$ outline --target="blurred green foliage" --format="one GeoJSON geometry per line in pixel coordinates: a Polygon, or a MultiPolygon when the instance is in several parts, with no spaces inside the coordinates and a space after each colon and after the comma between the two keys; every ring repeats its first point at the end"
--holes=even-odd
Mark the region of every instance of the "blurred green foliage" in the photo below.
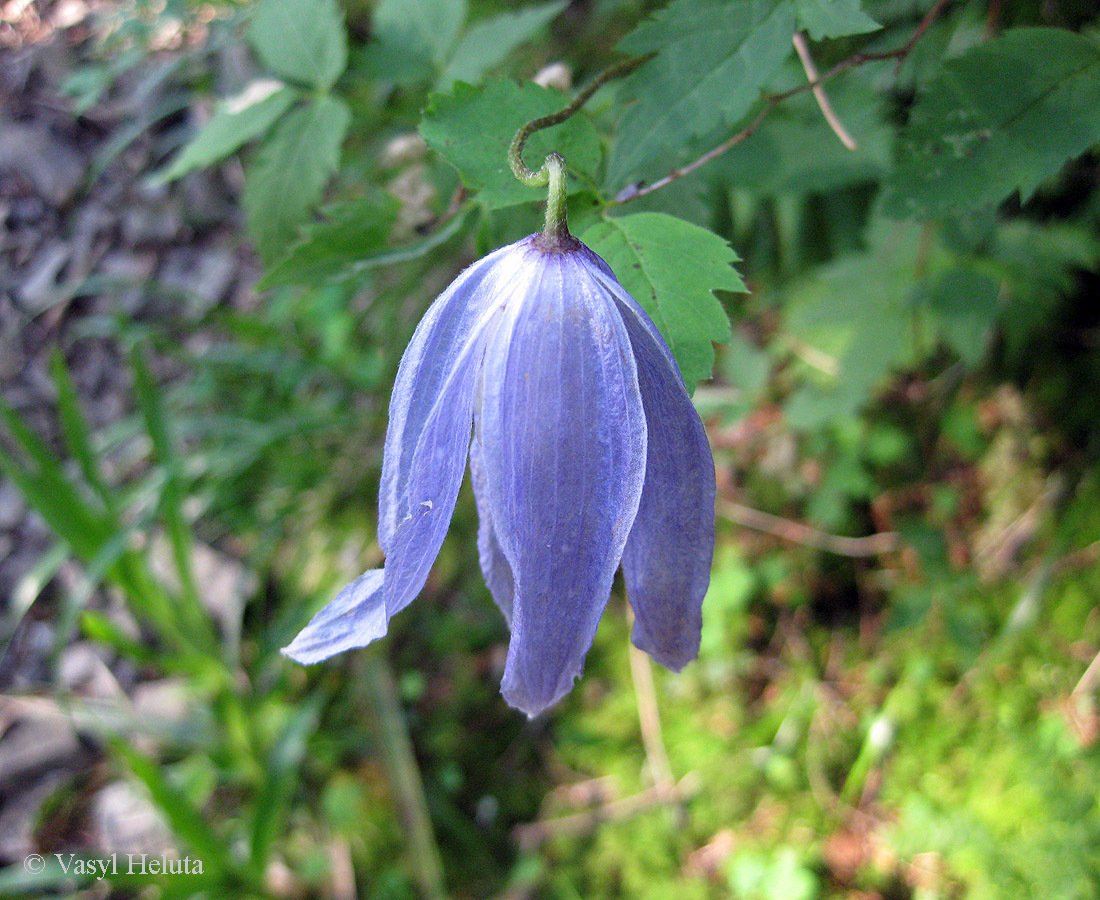
{"type": "MultiPolygon", "coordinates": [[[[82,562],[85,583],[56,603],[59,644],[81,634],[153,678],[185,678],[190,712],[185,726],[94,715],[77,696],[63,701],[161,810],[182,850],[204,860],[203,876],[118,878],[112,896],[337,897],[339,866],[350,863],[357,897],[737,898],[741,900],[1088,898],[1100,893],[1100,721],[1097,708],[1100,366],[1097,15],[1091,4],[845,0],[675,0],[666,6],[622,0],[513,6],[492,0],[222,3],[201,42],[164,78],[213,107],[202,127],[188,127],[152,178],[167,184],[236,154],[244,165],[244,228],[264,265],[260,298],[251,308],[138,324],[120,315],[84,325],[128,350],[136,412],[112,433],[92,435],[60,352],[52,369],[62,446],[50,446],[4,404],[0,465],[58,536],[44,573],[70,555],[82,562]],[[564,106],[566,93],[526,79],[562,60],[580,85],[625,53],[657,54],[566,124],[532,138],[527,158],[561,148],[570,166],[573,229],[604,254],[666,332],[690,386],[710,373],[712,341],[719,341],[715,380],[697,389],[719,466],[719,541],[699,660],[679,675],[656,671],[656,699],[676,800],[642,736],[651,697],[633,679],[620,588],[576,690],[546,719],[525,723],[497,695],[506,631],[479,575],[469,487],[422,599],[395,619],[386,645],[303,671],[276,652],[338,587],[380,559],[373,520],[388,392],[404,345],[429,301],[474,257],[540,227],[539,197],[509,175],[504,152],[518,124],[564,106]],[[246,604],[215,621],[193,567],[198,544],[227,549],[259,577],[246,604]],[[795,27],[806,31],[833,110],[859,146],[846,150],[809,91],[805,74],[790,44],[795,27]],[[711,163],[650,193],[644,185],[733,137],[766,110],[757,128],[711,163]],[[249,47],[253,66],[238,84],[210,78],[213,47],[249,47]],[[138,640],[92,602],[100,585],[118,591],[142,627],[138,640]],[[118,452],[140,462],[109,476],[101,460],[118,452]],[[171,362],[175,375],[158,385],[150,359],[171,362]],[[167,548],[170,575],[152,565],[157,540],[167,548]],[[887,537],[867,553],[841,538],[887,537]]],[[[93,896],[53,866],[35,880],[15,867],[0,874],[0,890],[93,896]]],[[[102,57],[69,80],[79,110],[123,67],[105,44],[102,57]]],[[[196,9],[175,3],[159,12],[192,24],[196,9]]],[[[28,609],[11,606],[3,634],[10,640],[28,609]]],[[[145,59],[140,28],[125,65],[145,59]]]]}

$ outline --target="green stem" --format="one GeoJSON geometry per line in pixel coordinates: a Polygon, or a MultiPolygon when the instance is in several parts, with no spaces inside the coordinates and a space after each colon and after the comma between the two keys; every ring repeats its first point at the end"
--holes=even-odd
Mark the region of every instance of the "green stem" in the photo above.
{"type": "Polygon", "coordinates": [[[428,812],[420,773],[399,701],[390,665],[377,647],[356,654],[357,681],[365,688],[368,709],[372,711],[379,727],[385,764],[391,788],[400,811],[408,843],[408,859],[421,894],[427,900],[443,900],[447,897],[439,851],[428,812]]]}
{"type": "Polygon", "coordinates": [[[569,247],[572,241],[568,231],[565,204],[565,160],[556,152],[548,154],[539,170],[532,170],[523,162],[522,153],[528,138],[535,132],[561,123],[577,112],[603,84],[612,79],[625,76],[651,58],[653,54],[628,59],[603,71],[570,102],[558,112],[529,121],[518,130],[509,148],[508,159],[510,167],[517,180],[530,187],[549,186],[546,222],[542,237],[543,249],[560,251],[569,247]]]}
{"type": "Polygon", "coordinates": [[[574,242],[569,232],[567,218],[567,192],[565,174],[565,162],[561,155],[553,151],[546,158],[544,166],[548,173],[548,197],[546,206],[544,227],[540,242],[544,249],[559,251],[569,249],[574,242]]]}

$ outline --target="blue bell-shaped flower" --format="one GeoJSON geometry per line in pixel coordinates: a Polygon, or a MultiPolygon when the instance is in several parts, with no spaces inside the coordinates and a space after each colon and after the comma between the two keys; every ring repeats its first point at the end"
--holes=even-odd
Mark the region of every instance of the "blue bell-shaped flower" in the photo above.
{"type": "Polygon", "coordinates": [[[702,604],[709,581],[714,545],[715,470],[705,432],[667,345],[652,321],[600,257],[572,236],[550,242],[534,234],[488,256],[466,269],[429,308],[403,355],[390,404],[381,483],[378,541],[386,554],[385,569],[368,571],[341,591],[282,652],[306,665],[384,636],[390,619],[422,589],[447,531],[468,458],[480,520],[479,552],[485,578],[512,631],[501,691],[509,704],[533,716],[560,700],[580,674],[620,562],[635,615],[633,642],[663,665],[677,671],[698,654],[702,604]]]}

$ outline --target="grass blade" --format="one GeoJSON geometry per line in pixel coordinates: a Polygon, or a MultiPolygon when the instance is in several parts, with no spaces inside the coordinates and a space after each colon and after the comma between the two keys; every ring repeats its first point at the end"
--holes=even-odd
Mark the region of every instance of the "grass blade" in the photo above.
{"type": "Polygon", "coordinates": [[[80,409],[74,384],[63,357],[59,351],[55,351],[50,362],[51,370],[58,393],[58,406],[61,427],[68,447],[79,466],[86,482],[103,502],[104,506],[113,516],[116,512],[113,496],[101,476],[86,419],[80,409]]]}
{"type": "Polygon", "coordinates": [[[289,809],[289,801],[298,779],[299,769],[308,745],[308,737],[316,728],[324,699],[323,695],[315,694],[294,712],[283,731],[272,748],[267,759],[266,776],[256,801],[251,836],[251,859],[256,871],[263,872],[273,843],[286,820],[289,809]]]}
{"type": "Polygon", "coordinates": [[[198,637],[212,647],[216,641],[200,599],[191,561],[192,535],[183,513],[184,492],[179,461],[175,454],[167,423],[158,397],[154,381],[141,351],[135,347],[131,353],[135,387],[144,422],[153,446],[155,458],[165,473],[158,506],[159,511],[163,517],[182,591],[180,613],[188,628],[198,637]]]}
{"type": "Polygon", "coordinates": [[[204,871],[215,877],[230,866],[225,844],[218,839],[203,816],[177,788],[169,782],[160,766],[126,744],[118,741],[111,741],[112,751],[125,762],[133,773],[148,789],[156,806],[164,815],[171,829],[203,863],[204,871]]]}

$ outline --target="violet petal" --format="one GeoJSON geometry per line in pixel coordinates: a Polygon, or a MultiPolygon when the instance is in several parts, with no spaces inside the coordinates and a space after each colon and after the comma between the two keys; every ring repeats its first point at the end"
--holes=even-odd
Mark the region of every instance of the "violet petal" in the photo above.
{"type": "Polygon", "coordinates": [[[506,702],[532,716],[561,699],[580,673],[610,590],[641,496],[645,464],[646,429],[635,364],[627,332],[611,297],[589,272],[590,268],[578,254],[538,254],[534,261],[539,277],[521,300],[510,305],[486,350],[481,427],[488,498],[497,535],[516,579],[512,631],[502,688],[506,702]]]}

